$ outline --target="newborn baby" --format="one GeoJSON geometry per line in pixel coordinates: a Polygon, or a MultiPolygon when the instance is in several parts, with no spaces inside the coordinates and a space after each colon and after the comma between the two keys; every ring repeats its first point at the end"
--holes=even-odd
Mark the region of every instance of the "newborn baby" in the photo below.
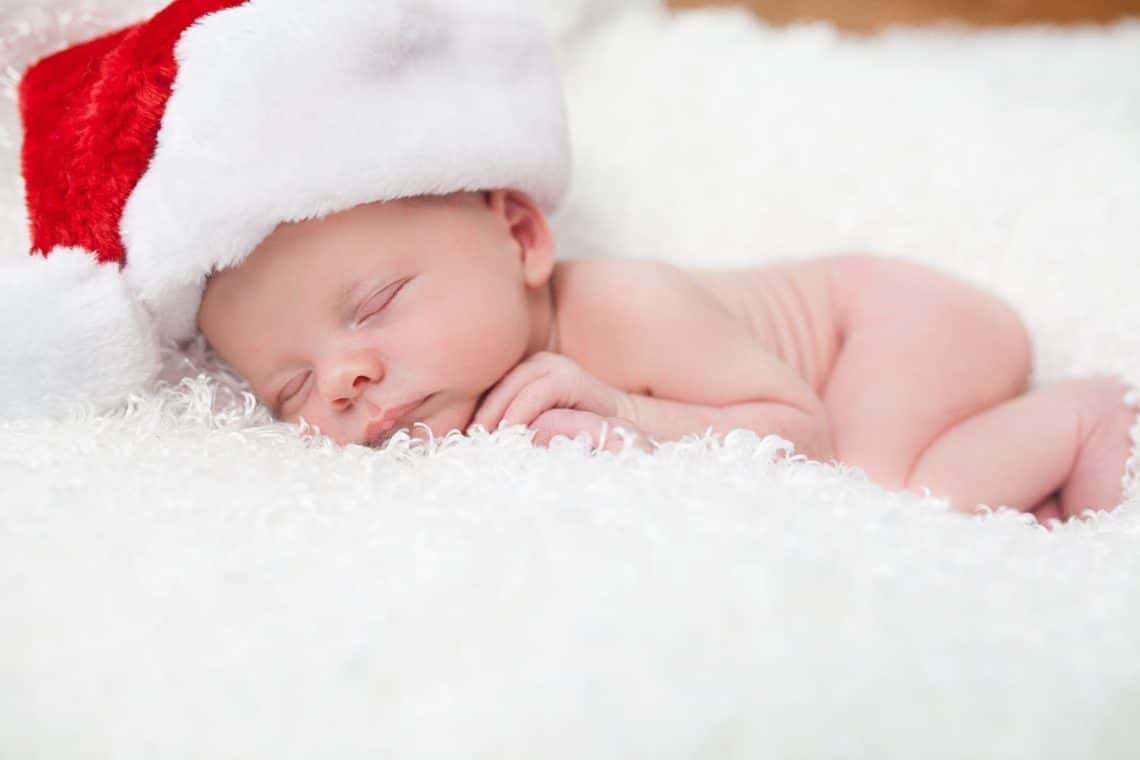
{"type": "Polygon", "coordinates": [[[927,488],[967,512],[980,503],[1032,512],[1042,521],[1118,505],[1135,412],[1124,403],[1124,385],[1111,378],[1080,379],[1027,391],[1032,351],[1021,320],[996,297],[920,265],[873,256],[838,256],[744,270],[687,270],[641,260],[589,259],[555,262],[551,232],[537,202],[517,190],[416,197],[366,205],[320,219],[281,225],[240,265],[211,276],[198,313],[198,325],[214,349],[249,382],[255,394],[283,421],[304,419],[338,442],[375,445],[414,423],[413,436],[518,422],[534,428],[536,444],[585,432],[600,445],[604,428],[617,425],[639,435],[641,446],[711,429],[723,433],[740,427],[783,436],[812,459],[858,465],[872,479],[891,488],[927,488]]]}

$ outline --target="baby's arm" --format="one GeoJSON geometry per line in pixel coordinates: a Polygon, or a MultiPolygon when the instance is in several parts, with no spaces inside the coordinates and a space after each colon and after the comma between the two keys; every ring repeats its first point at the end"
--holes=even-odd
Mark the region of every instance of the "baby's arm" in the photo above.
{"type": "Polygon", "coordinates": [[[786,403],[774,402],[748,402],[719,407],[678,401],[639,394],[625,394],[630,406],[620,415],[628,418],[658,441],[675,440],[689,433],[702,433],[709,429],[722,434],[738,428],[750,429],[760,434],[776,434],[794,443],[797,452],[819,461],[828,461],[834,458],[834,450],[826,415],[821,411],[801,409],[786,403]]]}
{"type": "Polygon", "coordinates": [[[834,456],[829,423],[823,402],[797,372],[758,343],[739,320],[693,283],[684,273],[668,265],[637,262],[637,277],[631,277],[617,264],[609,274],[603,268],[576,310],[595,334],[606,337],[597,344],[636,365],[637,375],[643,378],[647,393],[626,393],[627,407],[618,411],[658,440],[674,440],[688,433],[702,433],[710,427],[721,434],[736,428],[748,428],[762,435],[775,433],[795,443],[797,452],[825,461],[834,456]]]}

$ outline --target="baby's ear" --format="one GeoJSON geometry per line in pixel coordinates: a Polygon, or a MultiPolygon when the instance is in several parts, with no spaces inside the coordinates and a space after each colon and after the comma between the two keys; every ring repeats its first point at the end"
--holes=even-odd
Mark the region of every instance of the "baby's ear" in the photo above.
{"type": "Polygon", "coordinates": [[[485,192],[485,196],[488,207],[504,224],[517,245],[524,272],[524,279],[528,287],[536,288],[547,284],[554,267],[554,247],[553,238],[543,212],[536,202],[527,194],[513,189],[499,189],[485,192]]]}

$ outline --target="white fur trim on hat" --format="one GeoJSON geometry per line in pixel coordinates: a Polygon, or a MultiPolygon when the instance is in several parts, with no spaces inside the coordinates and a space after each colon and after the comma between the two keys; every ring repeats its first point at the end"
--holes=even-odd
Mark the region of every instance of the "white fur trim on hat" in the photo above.
{"type": "Polygon", "coordinates": [[[0,417],[59,415],[82,399],[102,408],[116,405],[155,377],[160,366],[158,345],[149,318],[124,281],[116,264],[99,264],[92,253],[76,248],[55,248],[48,258],[24,255],[0,260],[0,280],[4,285],[4,298],[0,300],[0,357],[19,357],[19,361],[5,361],[0,377],[0,417]]]}

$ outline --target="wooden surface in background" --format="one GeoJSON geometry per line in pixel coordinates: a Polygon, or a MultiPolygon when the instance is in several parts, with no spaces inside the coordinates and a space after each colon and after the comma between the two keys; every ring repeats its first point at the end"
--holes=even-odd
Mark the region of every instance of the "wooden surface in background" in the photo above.
{"type": "Polygon", "coordinates": [[[669,6],[678,9],[715,5],[741,5],[749,7],[768,20],[777,23],[804,20],[830,19],[845,30],[868,32],[893,24],[923,24],[951,19],[977,25],[1005,25],[1023,23],[1060,23],[1107,22],[1126,16],[1140,16],[1140,0],[669,0],[669,6]]]}

